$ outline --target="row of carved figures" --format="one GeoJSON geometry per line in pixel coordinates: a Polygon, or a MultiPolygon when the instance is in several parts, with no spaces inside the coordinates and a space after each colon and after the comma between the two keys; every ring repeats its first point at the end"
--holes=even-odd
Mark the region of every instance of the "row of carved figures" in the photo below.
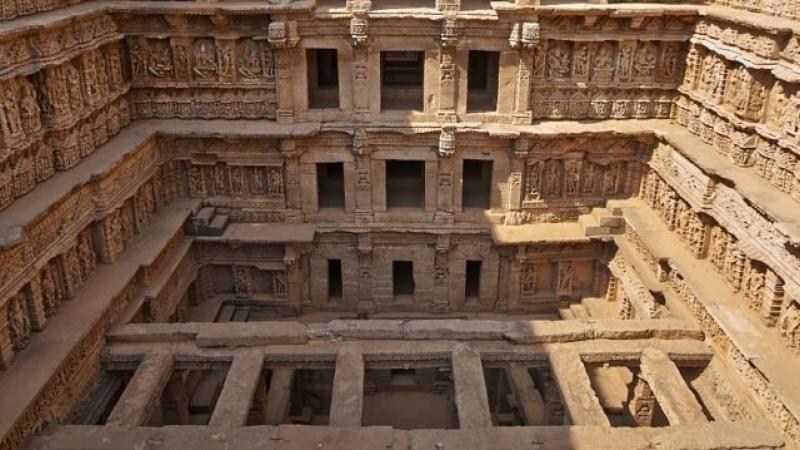
{"type": "Polygon", "coordinates": [[[675,95],[668,91],[654,90],[585,89],[581,88],[571,89],[550,89],[542,88],[532,90],[531,97],[531,110],[533,119],[637,119],[670,118],[675,95]]]}
{"type": "Polygon", "coordinates": [[[682,88],[704,99],[712,105],[719,105],[745,121],[766,124],[773,134],[778,134],[796,143],[800,143],[800,89],[796,86],[776,79],[767,71],[750,69],[737,62],[732,62],[700,45],[694,44],[687,55],[687,70],[682,88]]]}
{"type": "Polygon", "coordinates": [[[220,82],[227,83],[241,82],[248,83],[263,83],[274,79],[275,64],[272,50],[265,37],[259,38],[226,39],[207,37],[175,37],[168,39],[161,39],[138,37],[128,37],[133,81],[137,84],[148,84],[173,81],[189,81],[199,84],[208,83],[215,84],[220,82]]]}
{"type": "Polygon", "coordinates": [[[48,319],[54,316],[63,301],[73,298],[77,290],[83,285],[95,268],[97,259],[90,227],[79,234],[75,242],[62,253],[46,262],[33,276],[31,280],[18,292],[6,300],[0,309],[0,324],[4,324],[0,329],[0,368],[7,368],[15,354],[23,350],[29,342],[33,331],[40,331],[45,328],[48,319]]]}
{"type": "Polygon", "coordinates": [[[750,167],[757,174],[771,183],[782,191],[792,196],[795,200],[800,201],[800,157],[793,151],[773,141],[767,140],[752,132],[739,129],[723,118],[687,97],[680,97],[676,103],[675,120],[710,145],[730,162],[741,167],[750,167]]]}
{"type": "Polygon", "coordinates": [[[136,89],[129,96],[134,107],[138,118],[221,119],[276,119],[277,97],[274,89],[227,89],[223,90],[192,88],[187,89],[177,88],[163,88],[161,89],[136,89]]]}
{"type": "Polygon", "coordinates": [[[526,169],[525,188],[525,201],[535,201],[562,198],[573,198],[585,196],[612,196],[626,192],[626,182],[629,178],[634,165],[624,161],[610,161],[604,164],[586,159],[548,159],[529,162],[526,169]]]}
{"type": "Polygon", "coordinates": [[[533,48],[533,65],[531,71],[532,78],[558,82],[589,82],[602,84],[611,83],[661,83],[674,84],[680,81],[682,66],[682,43],[674,42],[642,41],[638,40],[593,42],[557,40],[543,40],[533,48]]]}
{"type": "Polygon", "coordinates": [[[0,21],[9,20],[16,18],[65,7],[80,3],[84,0],[3,0],[0,4],[0,21]]]}
{"type": "Polygon", "coordinates": [[[165,203],[164,198],[163,184],[159,176],[154,176],[141,186],[133,196],[126,200],[118,207],[106,215],[100,222],[100,227],[102,231],[103,241],[101,248],[101,254],[103,262],[112,263],[123,252],[128,241],[135,235],[142,233],[151,220],[157,209],[165,203]]]}
{"type": "Polygon", "coordinates": [[[522,271],[522,284],[521,293],[523,298],[543,293],[561,295],[572,295],[575,288],[575,269],[571,261],[561,261],[559,262],[532,262],[524,263],[522,271]]]}
{"type": "Polygon", "coordinates": [[[800,325],[794,326],[791,334],[787,335],[785,331],[787,321],[792,322],[795,302],[784,296],[783,280],[763,262],[751,258],[746,255],[736,237],[709,217],[694,211],[689,203],[682,199],[674,189],[653,170],[644,177],[641,188],[641,198],[657,212],[669,229],[674,231],[682,241],[686,243],[695,257],[699,259],[707,259],[718,274],[733,288],[734,292],[740,292],[748,307],[754,311],[762,322],[769,326],[778,325],[789,343],[796,343],[800,332],[800,325]]]}
{"type": "Polygon", "coordinates": [[[250,166],[226,164],[206,165],[197,165],[187,164],[186,178],[188,182],[190,195],[203,198],[210,196],[223,195],[256,195],[276,199],[283,199],[284,193],[284,177],[282,165],[250,166]]]}
{"type": "Polygon", "coordinates": [[[36,185],[44,181],[54,174],[55,170],[65,170],[71,168],[131,122],[127,99],[121,98],[115,102],[96,112],[93,116],[89,116],[68,129],[53,131],[50,137],[34,142],[30,145],[16,150],[0,162],[0,211],[8,206],[17,198],[32,190],[36,185]]]}
{"type": "Polygon", "coordinates": [[[792,18],[800,20],[800,4],[795,0],[712,0],[711,3],[724,5],[746,10],[780,16],[788,18],[792,18]]]}

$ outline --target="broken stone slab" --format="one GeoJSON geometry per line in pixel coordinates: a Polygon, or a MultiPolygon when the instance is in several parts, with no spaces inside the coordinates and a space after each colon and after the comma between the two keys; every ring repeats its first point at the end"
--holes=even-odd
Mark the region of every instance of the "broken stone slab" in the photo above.
{"type": "Polygon", "coordinates": [[[306,326],[297,322],[249,322],[245,323],[212,323],[198,324],[198,332],[196,338],[196,345],[203,347],[231,347],[264,345],[297,344],[305,343],[309,340],[306,326]]]}
{"type": "Polygon", "coordinates": [[[510,341],[523,344],[569,342],[594,339],[610,339],[614,340],[633,339],[687,339],[704,340],[704,334],[695,324],[684,321],[667,319],[655,320],[614,320],[592,321],[517,321],[511,323],[509,331],[503,336],[510,341]]]}
{"type": "Polygon", "coordinates": [[[441,339],[464,340],[502,340],[509,330],[508,322],[487,320],[472,320],[446,319],[444,320],[414,320],[406,322],[404,326],[404,339],[436,340],[441,339]]]}
{"type": "Polygon", "coordinates": [[[130,343],[173,342],[192,340],[197,336],[200,323],[134,323],[116,327],[109,331],[106,335],[108,342],[130,343]]]}

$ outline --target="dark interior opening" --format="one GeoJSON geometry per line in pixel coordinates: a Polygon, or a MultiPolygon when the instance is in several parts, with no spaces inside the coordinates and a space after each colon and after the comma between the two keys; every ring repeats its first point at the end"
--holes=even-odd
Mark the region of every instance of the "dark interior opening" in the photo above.
{"type": "Polygon", "coordinates": [[[422,110],[423,106],[424,52],[420,51],[386,51],[381,53],[381,109],[422,110]]]}
{"type": "Polygon", "coordinates": [[[409,261],[393,261],[393,292],[395,296],[413,296],[415,291],[415,285],[413,273],[413,262],[409,261]]]}
{"type": "Polygon", "coordinates": [[[105,425],[107,420],[130,381],[134,372],[133,370],[122,370],[118,371],[109,371],[103,372],[99,378],[89,391],[88,396],[84,398],[76,409],[74,414],[72,423],[76,425],[105,425]]]}
{"type": "Polygon", "coordinates": [[[345,203],[343,163],[317,163],[317,172],[318,202],[320,208],[343,208],[345,203]]]}
{"type": "Polygon", "coordinates": [[[226,378],[229,366],[227,363],[222,366],[212,366],[204,368],[197,368],[175,369],[163,391],[159,403],[159,407],[155,408],[147,422],[147,426],[190,425],[207,425],[212,415],[226,378]]]}
{"type": "Polygon", "coordinates": [[[339,108],[339,90],[337,50],[333,49],[307,49],[306,53],[307,57],[308,75],[308,88],[309,108],[315,109],[320,108],[339,108]]]}
{"type": "Polygon", "coordinates": [[[481,261],[479,260],[468,260],[466,264],[465,297],[468,298],[478,298],[480,289],[481,261]]]}
{"type": "Polygon", "coordinates": [[[490,208],[492,175],[493,161],[465,159],[463,162],[463,170],[462,207],[467,208],[477,208],[486,209],[490,208]]]}
{"type": "Polygon", "coordinates": [[[338,299],[342,297],[343,286],[341,260],[337,259],[328,259],[328,295],[329,299],[338,299]]]}
{"type": "Polygon", "coordinates": [[[445,366],[408,368],[372,368],[367,366],[364,376],[364,391],[362,417],[362,426],[391,426],[397,429],[449,429],[458,428],[458,418],[451,367],[445,366]]]}
{"type": "Polygon", "coordinates": [[[386,195],[387,207],[392,208],[400,207],[423,208],[425,203],[425,178],[424,173],[425,165],[423,161],[390,160],[386,162],[386,195]]]}
{"type": "Polygon", "coordinates": [[[468,112],[481,112],[496,111],[499,82],[499,52],[485,51],[470,51],[468,63],[468,79],[467,108],[468,112]]]}

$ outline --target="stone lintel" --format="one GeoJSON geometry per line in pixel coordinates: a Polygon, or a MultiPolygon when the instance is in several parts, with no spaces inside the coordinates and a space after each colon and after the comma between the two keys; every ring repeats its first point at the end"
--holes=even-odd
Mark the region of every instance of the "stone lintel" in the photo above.
{"type": "Polygon", "coordinates": [[[455,388],[455,398],[459,421],[459,429],[491,427],[492,423],[490,412],[488,408],[488,396],[484,378],[482,361],[478,352],[464,348],[453,352],[452,359],[452,366],[455,388]]]}
{"type": "Polygon", "coordinates": [[[670,424],[694,424],[701,423],[707,420],[701,406],[681,375],[677,367],[664,351],[652,348],[647,348],[642,353],[640,370],[666,416],[670,424]]]}
{"type": "Polygon", "coordinates": [[[608,419],[600,404],[596,394],[593,389],[584,364],[578,352],[566,350],[549,353],[550,361],[554,376],[557,382],[572,423],[576,425],[592,425],[610,427],[608,419]]]}
{"type": "Polygon", "coordinates": [[[247,417],[252,404],[257,385],[262,380],[264,356],[263,352],[250,351],[237,354],[233,361],[226,377],[224,385],[209,423],[210,425],[231,426],[242,426],[246,424],[247,417]]]}
{"type": "Polygon", "coordinates": [[[347,427],[361,427],[364,385],[364,363],[363,354],[347,349],[337,355],[329,422],[330,426],[347,427]]]}
{"type": "Polygon", "coordinates": [[[133,376],[108,418],[107,423],[131,427],[143,425],[151,413],[154,406],[170,378],[174,362],[172,353],[151,353],[146,355],[136,370],[133,376]]]}
{"type": "Polygon", "coordinates": [[[295,370],[291,368],[283,367],[276,367],[273,371],[269,389],[267,396],[267,403],[265,415],[265,423],[268,425],[277,425],[281,424],[287,415],[289,410],[292,388],[294,380],[295,370]]]}

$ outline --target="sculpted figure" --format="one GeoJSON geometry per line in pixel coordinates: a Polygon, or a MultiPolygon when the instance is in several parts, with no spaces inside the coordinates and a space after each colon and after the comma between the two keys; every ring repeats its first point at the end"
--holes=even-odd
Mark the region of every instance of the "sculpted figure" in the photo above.
{"type": "Polygon", "coordinates": [[[24,130],[29,134],[38,131],[41,127],[40,108],[37,102],[36,93],[33,87],[29,82],[25,81],[22,86],[22,99],[20,103],[20,106],[22,114],[22,121],[24,130]]]}
{"type": "Polygon", "coordinates": [[[23,350],[30,340],[31,327],[30,319],[25,311],[24,298],[24,294],[18,294],[10,299],[7,308],[7,320],[13,348],[16,352],[23,350]]]}
{"type": "Polygon", "coordinates": [[[285,271],[273,271],[273,283],[274,295],[277,297],[284,297],[288,294],[287,286],[287,282],[286,275],[285,271]]]}
{"type": "Polygon", "coordinates": [[[590,57],[588,44],[578,44],[576,48],[574,59],[575,59],[574,68],[575,76],[584,77],[588,76],[589,70],[589,63],[590,57]]]}
{"type": "Polygon", "coordinates": [[[212,43],[206,40],[199,40],[194,47],[194,61],[193,73],[200,78],[208,78],[214,75],[217,70],[215,55],[215,51],[212,43]]]}
{"type": "Polygon", "coordinates": [[[269,170],[269,191],[270,195],[275,196],[281,196],[283,193],[283,178],[282,171],[278,168],[271,167],[269,170]]]}
{"type": "Polygon", "coordinates": [[[543,163],[538,161],[528,166],[528,173],[526,185],[527,189],[527,196],[529,200],[540,200],[540,188],[542,177],[542,169],[543,163]]]}
{"type": "Polygon", "coordinates": [[[633,45],[623,44],[620,47],[620,51],[619,60],[617,65],[618,69],[618,75],[620,79],[629,79],[631,75],[631,71],[634,55],[633,45]]]}
{"type": "Polygon", "coordinates": [[[3,134],[7,137],[13,137],[21,135],[23,132],[22,122],[20,116],[17,93],[13,87],[7,87],[2,102],[2,111],[0,116],[0,120],[2,120],[2,128],[3,134]]]}
{"type": "Polygon", "coordinates": [[[536,275],[535,268],[535,264],[531,263],[527,263],[524,267],[523,276],[523,282],[522,289],[524,293],[534,293],[536,286],[535,279],[536,275]]]}
{"type": "Polygon", "coordinates": [[[544,179],[544,186],[543,190],[546,195],[557,195],[560,191],[559,187],[560,185],[560,161],[551,160],[547,165],[547,170],[544,179]]]}
{"type": "Polygon", "coordinates": [[[264,167],[253,167],[251,174],[251,189],[252,193],[257,194],[264,193],[264,189],[265,184],[264,179],[264,167]]]}
{"type": "Polygon", "coordinates": [[[147,74],[147,56],[145,50],[142,45],[138,41],[131,46],[130,54],[131,52],[131,66],[134,77],[140,77],[144,78],[147,74]]]}
{"type": "Polygon", "coordinates": [[[550,78],[568,78],[570,70],[570,59],[569,44],[562,42],[556,42],[555,41],[548,54],[548,74],[550,78]]]}
{"type": "Polygon", "coordinates": [[[230,76],[233,65],[233,51],[231,45],[224,43],[222,45],[217,47],[218,65],[218,71],[220,75],[225,76],[230,76]]]}
{"type": "Polygon", "coordinates": [[[593,59],[593,80],[600,82],[607,82],[611,80],[613,68],[613,61],[614,55],[613,46],[611,43],[605,42],[600,45],[596,54],[593,59]]]}
{"type": "Polygon", "coordinates": [[[572,266],[571,262],[562,262],[558,264],[558,293],[571,293],[572,289],[573,279],[573,273],[572,266]]]}
{"type": "Polygon", "coordinates": [[[787,306],[786,310],[780,320],[779,327],[781,333],[789,342],[790,347],[796,347],[800,346],[800,305],[796,302],[792,302],[787,306]]]}
{"type": "Polygon", "coordinates": [[[172,60],[170,52],[170,47],[164,42],[159,41],[151,48],[150,61],[148,68],[148,72],[152,75],[158,78],[165,78],[171,75],[173,68],[172,60]]]}
{"type": "Polygon", "coordinates": [[[678,52],[674,45],[667,45],[663,52],[662,59],[661,73],[663,78],[671,80],[677,75],[679,60],[678,52]]]}
{"type": "Polygon", "coordinates": [[[579,165],[577,161],[567,161],[565,164],[565,195],[577,195],[578,191],[579,181],[580,176],[579,171],[579,165]]]}
{"type": "Polygon", "coordinates": [[[657,51],[654,43],[646,43],[637,50],[636,59],[634,66],[638,76],[644,78],[651,77],[654,75],[657,58],[657,51]]]}
{"type": "Polygon", "coordinates": [[[243,78],[250,79],[254,79],[259,78],[262,74],[261,55],[258,44],[249,39],[242,42],[238,64],[238,72],[243,78]]]}
{"type": "Polygon", "coordinates": [[[45,311],[45,314],[48,318],[54,315],[58,307],[58,298],[55,284],[50,266],[46,264],[41,273],[41,287],[43,303],[45,311]]]}
{"type": "Polygon", "coordinates": [[[77,69],[71,64],[66,64],[64,69],[69,92],[70,107],[71,107],[73,113],[80,113],[83,107],[83,98],[80,75],[77,69]]]}

